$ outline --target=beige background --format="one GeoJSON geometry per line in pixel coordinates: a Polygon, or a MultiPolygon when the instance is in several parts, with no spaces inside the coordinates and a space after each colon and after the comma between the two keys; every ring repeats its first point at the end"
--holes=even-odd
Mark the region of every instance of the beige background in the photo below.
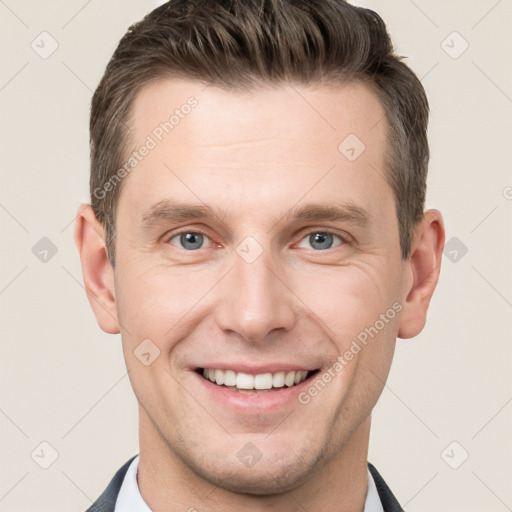
{"type": "MultiPolygon", "coordinates": [[[[85,510],[100,493],[121,464],[138,451],[136,403],[125,370],[119,338],[100,332],[84,293],[78,257],[72,238],[73,219],[78,202],[88,201],[88,111],[91,95],[115,46],[127,27],[159,2],[147,0],[68,0],[64,1],[2,0],[0,4],[0,40],[4,64],[0,67],[1,163],[0,216],[3,246],[0,269],[1,344],[0,361],[0,512],[85,510]],[[44,256],[44,236],[51,240],[58,252],[44,256]],[[52,50],[52,39],[59,43],[56,52],[44,59],[39,54],[52,50]],[[52,462],[52,449],[59,456],[47,470],[39,465],[52,462]]],[[[423,81],[431,102],[430,138],[432,154],[427,205],[443,211],[449,245],[443,261],[440,283],[432,301],[427,328],[414,340],[399,340],[391,375],[374,414],[369,460],[375,464],[408,512],[512,511],[511,462],[512,379],[511,375],[512,263],[512,75],[510,71],[512,0],[423,0],[359,1],[382,14],[397,47],[423,81]],[[469,458],[456,469],[463,459],[467,450],[469,458]]]]}

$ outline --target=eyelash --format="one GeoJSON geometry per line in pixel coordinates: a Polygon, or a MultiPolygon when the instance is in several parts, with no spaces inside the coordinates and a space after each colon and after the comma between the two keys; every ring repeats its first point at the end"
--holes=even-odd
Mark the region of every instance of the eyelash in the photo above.
{"type": "MultiPolygon", "coordinates": [[[[307,237],[315,233],[319,233],[331,235],[338,237],[342,242],[340,246],[336,246],[330,249],[326,249],[325,251],[317,250],[312,250],[315,252],[323,252],[334,249],[337,247],[350,244],[351,240],[349,236],[345,234],[343,235],[335,231],[327,229],[316,229],[305,232],[304,235],[300,238],[299,243],[307,237]]],[[[190,229],[182,230],[178,232],[172,234],[166,237],[165,243],[170,243],[170,240],[180,235],[188,233],[200,234],[206,237],[211,241],[212,241],[208,234],[204,231],[200,229],[196,228],[194,230],[190,229]]],[[[200,250],[199,248],[194,251],[185,251],[188,252],[195,252],[200,250]]]]}

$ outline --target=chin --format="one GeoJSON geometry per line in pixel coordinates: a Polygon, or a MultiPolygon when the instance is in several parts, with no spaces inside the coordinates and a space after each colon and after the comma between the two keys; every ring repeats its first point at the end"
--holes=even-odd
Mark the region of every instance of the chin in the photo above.
{"type": "Polygon", "coordinates": [[[321,456],[312,457],[309,453],[299,452],[292,454],[288,452],[286,460],[280,455],[269,458],[262,457],[253,467],[245,467],[239,460],[220,457],[218,462],[206,465],[204,458],[192,461],[189,459],[186,463],[190,469],[204,480],[214,485],[229,491],[241,494],[264,495],[272,495],[290,491],[302,485],[316,473],[322,464],[320,462],[321,456]]]}

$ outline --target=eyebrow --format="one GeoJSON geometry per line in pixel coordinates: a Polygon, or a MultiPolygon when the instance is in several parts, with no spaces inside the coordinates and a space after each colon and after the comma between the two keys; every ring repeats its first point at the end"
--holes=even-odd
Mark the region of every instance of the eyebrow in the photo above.
{"type": "MultiPolygon", "coordinates": [[[[341,221],[350,223],[357,226],[366,227],[372,224],[371,216],[368,211],[350,202],[327,204],[308,203],[296,206],[279,216],[274,226],[283,219],[298,221],[341,221]]],[[[155,225],[163,223],[172,223],[211,218],[218,218],[224,223],[224,219],[230,216],[229,212],[223,208],[216,210],[206,204],[194,204],[165,199],[150,207],[143,215],[140,225],[142,229],[148,229],[155,225]]]]}

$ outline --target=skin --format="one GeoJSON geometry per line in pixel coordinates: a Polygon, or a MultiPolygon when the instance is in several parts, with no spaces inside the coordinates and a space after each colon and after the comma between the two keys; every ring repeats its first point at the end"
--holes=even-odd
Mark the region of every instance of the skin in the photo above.
{"type": "Polygon", "coordinates": [[[124,178],[118,207],[115,270],[107,259],[104,230],[88,205],[79,206],[75,235],[88,296],[100,326],[106,333],[121,333],[128,374],[139,404],[140,434],[139,488],[144,499],[153,511],[199,510],[362,511],[367,489],[367,455],[372,410],[381,393],[390,368],[397,337],[412,338],[424,328],[428,306],[438,280],[445,235],[441,212],[429,209],[415,229],[410,259],[402,261],[393,192],[383,178],[386,128],[383,109],[375,95],[364,85],[306,87],[283,85],[250,92],[228,91],[191,81],[160,80],[146,86],[137,97],[132,114],[132,150],[141,146],[150,132],[193,95],[199,105],[124,178]],[[401,304],[401,310],[306,406],[295,400],[264,412],[247,407],[242,412],[213,399],[193,369],[221,361],[253,364],[290,363],[325,372],[367,326],[371,326],[395,303],[401,304]],[[291,208],[308,203],[324,205],[348,201],[368,211],[371,223],[365,227],[345,221],[294,221],[284,216],[291,208]],[[165,198],[203,204],[222,212],[211,218],[174,223],[164,219],[144,229],[140,224],[145,212],[165,198]],[[337,149],[348,134],[356,134],[367,148],[353,163],[337,149]],[[161,354],[147,367],[133,353],[142,340],[150,338],[161,354]],[[261,255],[249,264],[235,250],[250,235],[261,245],[261,255]],[[254,444],[263,456],[252,468],[241,463],[236,454],[248,441],[254,444]],[[200,249],[191,249],[175,235],[199,230],[207,234],[200,249]],[[331,247],[321,249],[309,236],[327,229],[346,238],[330,238],[331,247]]]}

